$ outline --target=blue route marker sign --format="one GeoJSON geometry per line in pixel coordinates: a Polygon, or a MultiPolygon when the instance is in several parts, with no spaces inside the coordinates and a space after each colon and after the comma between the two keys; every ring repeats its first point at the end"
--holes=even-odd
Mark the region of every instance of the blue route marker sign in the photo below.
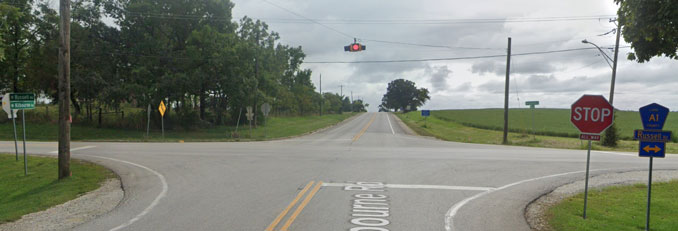
{"type": "Polygon", "coordinates": [[[426,117],[430,116],[430,110],[422,110],[421,113],[422,116],[426,117]]]}
{"type": "Polygon", "coordinates": [[[663,127],[669,112],[669,109],[663,106],[656,103],[653,103],[640,108],[640,113],[643,126],[645,130],[661,130],[663,127]]]}
{"type": "Polygon", "coordinates": [[[649,157],[664,158],[665,156],[665,143],[663,142],[645,142],[641,141],[639,147],[639,156],[642,157],[649,157]]]}

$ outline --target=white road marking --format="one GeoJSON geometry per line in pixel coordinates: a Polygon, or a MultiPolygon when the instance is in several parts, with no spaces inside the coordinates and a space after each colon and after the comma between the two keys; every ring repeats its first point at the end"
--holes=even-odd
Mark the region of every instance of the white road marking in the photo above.
{"type": "MultiPolygon", "coordinates": [[[[520,181],[505,185],[498,188],[479,193],[471,197],[465,199],[453,205],[447,213],[445,217],[445,231],[451,231],[454,229],[453,220],[454,216],[455,216],[459,209],[469,202],[475,199],[479,198],[492,192],[501,190],[517,185],[528,182],[533,181],[549,178],[557,177],[566,175],[579,173],[583,173],[586,171],[576,171],[572,172],[569,172],[551,175],[534,178],[520,181]]],[[[591,172],[598,171],[604,171],[610,169],[600,169],[596,170],[591,170],[591,172]]]]}
{"type": "Polygon", "coordinates": [[[395,134],[394,130],[390,121],[390,120],[389,116],[390,118],[388,111],[386,114],[387,120],[388,122],[393,135],[395,135],[395,134]]]}
{"type": "MultiPolygon", "coordinates": [[[[71,152],[74,151],[82,150],[87,149],[94,148],[97,146],[84,146],[82,147],[74,148],[70,149],[71,152]]],[[[56,154],[59,152],[57,151],[53,151],[48,153],[52,154],[56,154]]]]}
{"type": "MultiPolygon", "coordinates": [[[[397,184],[385,184],[384,186],[385,188],[402,189],[432,189],[451,190],[455,190],[478,191],[489,191],[495,189],[490,187],[482,187],[462,186],[458,186],[436,185],[419,185],[397,184]]],[[[338,187],[355,186],[359,186],[358,184],[346,183],[323,183],[323,187],[338,187]]]]}
{"type": "Polygon", "coordinates": [[[156,206],[157,206],[160,200],[166,196],[168,189],[168,185],[164,176],[156,171],[152,169],[142,165],[122,160],[105,157],[86,155],[81,155],[85,156],[110,160],[123,163],[135,166],[146,170],[156,175],[160,180],[162,184],[162,190],[158,196],[153,200],[153,202],[140,213],[136,215],[136,216],[125,223],[111,229],[108,231],[115,231],[123,229],[129,226],[139,220],[148,213],[156,206]]]}
{"type": "Polygon", "coordinates": [[[591,151],[594,152],[608,154],[618,155],[629,156],[635,156],[633,157],[637,156],[637,155],[625,153],[615,152],[599,151],[591,151]]]}

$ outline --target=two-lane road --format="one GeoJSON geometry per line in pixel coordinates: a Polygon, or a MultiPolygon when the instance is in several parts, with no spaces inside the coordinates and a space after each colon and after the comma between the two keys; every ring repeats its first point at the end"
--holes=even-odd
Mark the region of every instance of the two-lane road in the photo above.
{"type": "MultiPolygon", "coordinates": [[[[523,216],[523,209],[528,202],[562,184],[583,179],[586,151],[548,149],[454,143],[407,135],[391,113],[366,113],[325,131],[292,139],[263,142],[219,143],[73,143],[73,157],[98,162],[114,170],[121,176],[126,194],[120,205],[110,213],[78,227],[77,230],[232,230],[236,231],[289,230],[301,231],[468,230],[529,230],[523,216]]],[[[612,153],[593,152],[592,157],[592,174],[647,168],[647,159],[612,153]]],[[[56,149],[56,143],[31,143],[27,146],[30,153],[48,154],[56,149]]],[[[676,157],[655,162],[657,169],[676,168],[676,157]]],[[[13,152],[13,142],[0,143],[2,151],[13,152]]]]}

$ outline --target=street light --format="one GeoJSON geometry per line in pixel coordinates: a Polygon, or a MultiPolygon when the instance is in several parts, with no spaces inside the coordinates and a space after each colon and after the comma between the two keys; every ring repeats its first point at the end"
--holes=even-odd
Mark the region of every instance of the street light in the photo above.
{"type": "Polygon", "coordinates": [[[610,57],[597,45],[589,41],[585,39],[581,42],[585,44],[590,44],[597,48],[603,56],[603,57],[607,63],[611,68],[613,68],[612,64],[609,62],[614,62],[614,60],[610,57]]]}

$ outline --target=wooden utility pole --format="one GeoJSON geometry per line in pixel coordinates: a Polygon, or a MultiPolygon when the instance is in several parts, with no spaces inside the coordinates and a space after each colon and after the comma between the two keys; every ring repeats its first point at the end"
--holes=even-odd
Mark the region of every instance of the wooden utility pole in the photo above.
{"type": "Polygon", "coordinates": [[[622,26],[618,19],[617,21],[618,26],[617,29],[616,40],[614,56],[612,72],[612,76],[611,83],[609,100],[610,104],[613,104],[614,98],[615,83],[616,79],[617,70],[619,47],[621,32],[621,28],[622,26]]]}
{"type": "Polygon", "coordinates": [[[509,96],[509,84],[510,72],[511,50],[511,39],[509,36],[508,41],[507,58],[505,90],[504,113],[504,123],[503,140],[502,144],[507,144],[508,142],[508,118],[509,96]]]}
{"type": "Polygon", "coordinates": [[[59,111],[58,152],[58,178],[63,179],[68,177],[71,175],[70,168],[70,16],[70,0],[60,0],[60,43],[58,61],[59,70],[58,71],[59,76],[58,83],[59,111]]]}

